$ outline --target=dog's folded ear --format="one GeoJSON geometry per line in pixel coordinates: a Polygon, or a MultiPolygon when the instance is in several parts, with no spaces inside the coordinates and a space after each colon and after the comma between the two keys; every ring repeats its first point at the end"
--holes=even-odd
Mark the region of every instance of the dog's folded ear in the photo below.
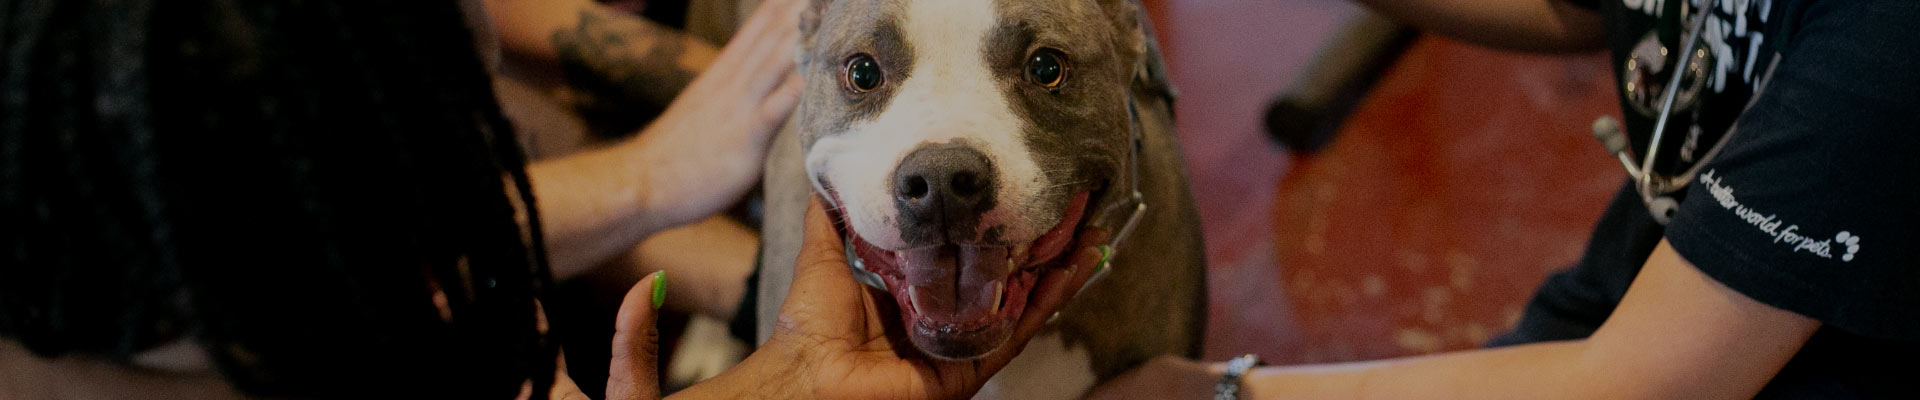
{"type": "Polygon", "coordinates": [[[800,16],[799,27],[803,43],[810,42],[816,31],[817,31],[826,12],[833,0],[803,0],[809,2],[808,6],[802,10],[800,16]]]}
{"type": "Polygon", "coordinates": [[[1135,61],[1146,52],[1147,43],[1143,30],[1143,24],[1142,19],[1145,17],[1138,0],[1096,0],[1115,28],[1118,50],[1130,61],[1135,61]]]}
{"type": "Polygon", "coordinates": [[[1173,96],[1173,90],[1165,72],[1165,66],[1153,28],[1141,6],[1140,0],[1096,0],[1112,21],[1116,34],[1116,47],[1121,58],[1135,67],[1132,73],[1135,88],[1171,100],[1173,96]]]}

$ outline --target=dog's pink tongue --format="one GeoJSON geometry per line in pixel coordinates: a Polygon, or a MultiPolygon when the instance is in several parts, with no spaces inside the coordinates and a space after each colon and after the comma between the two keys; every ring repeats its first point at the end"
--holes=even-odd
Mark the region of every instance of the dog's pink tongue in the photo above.
{"type": "Polygon", "coordinates": [[[943,245],[903,251],[901,268],[909,286],[908,295],[915,309],[921,317],[937,323],[960,325],[971,322],[978,322],[998,311],[1004,285],[1004,278],[1010,273],[1007,248],[999,246],[987,247],[943,245]]]}

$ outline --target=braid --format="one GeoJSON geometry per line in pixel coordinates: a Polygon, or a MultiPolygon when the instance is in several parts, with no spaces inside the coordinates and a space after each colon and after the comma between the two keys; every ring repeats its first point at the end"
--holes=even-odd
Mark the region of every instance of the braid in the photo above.
{"type": "Polygon", "coordinates": [[[109,0],[100,1],[0,0],[0,171],[0,308],[0,332],[45,357],[85,352],[123,361],[162,342],[195,339],[235,386],[251,394],[345,396],[376,387],[386,394],[437,397],[512,397],[526,380],[549,388],[555,368],[555,345],[534,329],[535,302],[552,285],[523,155],[496,103],[455,1],[355,2],[351,1],[109,0]],[[427,299],[443,289],[453,313],[449,320],[427,299]]]}
{"type": "Polygon", "coordinates": [[[85,10],[69,2],[41,2],[6,3],[4,15],[22,20],[6,32],[5,97],[0,134],[0,207],[4,207],[0,235],[10,245],[7,258],[23,279],[4,279],[0,326],[29,338],[28,348],[43,354],[73,350],[118,353],[154,343],[156,331],[103,329],[123,325],[152,327],[157,302],[139,301],[162,297],[164,290],[151,283],[175,281],[165,267],[173,261],[166,244],[170,226],[160,218],[164,200],[154,194],[152,132],[143,123],[148,109],[137,100],[146,96],[145,75],[141,67],[142,31],[103,21],[142,17],[140,7],[124,7],[96,18],[79,18],[85,10]],[[50,260],[68,269],[27,269],[30,251],[46,251],[50,260]],[[67,159],[61,164],[33,162],[53,152],[67,159]],[[118,320],[69,317],[86,315],[121,315],[118,320]],[[86,46],[86,40],[98,40],[111,46],[86,46]],[[84,243],[101,245],[91,249],[74,249],[84,243]],[[79,281],[100,276],[119,279],[79,281]],[[50,302],[20,301],[28,299],[57,299],[50,302]],[[124,314],[113,308],[122,305],[129,307],[124,314]]]}

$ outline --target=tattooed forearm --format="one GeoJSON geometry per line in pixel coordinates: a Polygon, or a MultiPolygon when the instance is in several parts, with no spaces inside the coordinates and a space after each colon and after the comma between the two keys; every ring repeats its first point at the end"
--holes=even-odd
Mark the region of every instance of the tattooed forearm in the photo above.
{"type": "Polygon", "coordinates": [[[555,32],[551,38],[566,78],[572,89],[574,106],[603,134],[622,135],[632,132],[671,101],[696,75],[710,64],[717,52],[713,46],[691,35],[637,17],[597,8],[589,8],[582,11],[576,27],[555,32]]]}

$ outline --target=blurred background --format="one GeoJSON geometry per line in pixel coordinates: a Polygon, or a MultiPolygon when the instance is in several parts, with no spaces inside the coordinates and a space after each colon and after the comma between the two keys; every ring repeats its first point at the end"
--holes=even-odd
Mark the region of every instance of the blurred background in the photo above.
{"type": "Polygon", "coordinates": [[[1368,360],[1476,347],[1510,328],[1533,291],[1548,273],[1577,260],[1594,221],[1625,177],[1615,161],[1591,138],[1589,125],[1597,116],[1619,114],[1604,53],[1549,56],[1501,52],[1413,32],[1394,38],[1362,8],[1344,0],[1147,0],[1178,93],[1176,120],[1207,241],[1211,306],[1205,357],[1213,361],[1251,352],[1274,364],[1368,360]],[[1349,76],[1363,83],[1345,102],[1315,88],[1349,76]],[[1282,99],[1329,107],[1268,118],[1270,105],[1282,99]],[[1391,49],[1382,58],[1334,43],[1362,44],[1391,49]]]}

